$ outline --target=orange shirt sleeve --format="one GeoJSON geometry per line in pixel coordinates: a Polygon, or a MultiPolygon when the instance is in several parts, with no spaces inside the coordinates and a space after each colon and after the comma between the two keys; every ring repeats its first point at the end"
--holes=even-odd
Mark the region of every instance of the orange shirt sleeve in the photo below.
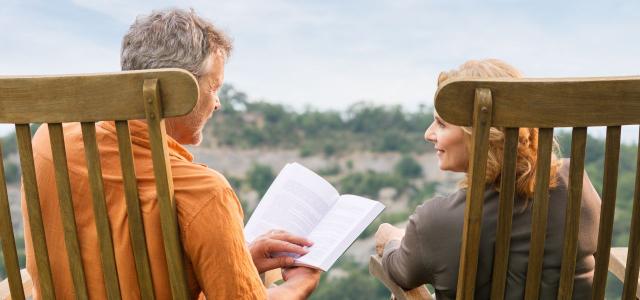
{"type": "Polygon", "coordinates": [[[184,230],[184,245],[187,255],[192,262],[197,280],[207,299],[266,299],[266,291],[260,279],[245,242],[243,232],[243,221],[242,210],[238,198],[230,187],[214,187],[212,197],[197,213],[184,230]]]}

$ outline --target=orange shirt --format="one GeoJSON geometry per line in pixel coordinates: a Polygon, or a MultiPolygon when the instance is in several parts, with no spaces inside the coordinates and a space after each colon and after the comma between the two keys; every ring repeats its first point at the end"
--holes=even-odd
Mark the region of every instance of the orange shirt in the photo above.
{"type": "MultiPolygon", "coordinates": [[[[203,165],[193,163],[191,154],[174,140],[168,137],[169,152],[181,238],[186,261],[187,276],[192,298],[197,298],[201,292],[209,299],[265,299],[266,294],[245,242],[243,234],[243,214],[240,203],[231,187],[223,175],[203,165]]],[[[105,192],[121,292],[124,299],[140,299],[130,237],[115,126],[113,122],[99,122],[96,127],[105,192]]],[[[73,202],[84,271],[90,299],[106,299],[99,253],[99,245],[93,211],[80,125],[76,123],[64,124],[65,142],[73,202]]],[[[58,299],[70,299],[74,297],[73,285],[65,246],[47,125],[42,125],[33,139],[34,156],[41,207],[56,295],[58,299]]],[[[145,231],[154,289],[157,299],[170,299],[171,295],[162,237],[149,142],[145,123],[140,121],[129,121],[141,209],[144,221],[145,231]]],[[[22,206],[25,223],[25,234],[27,266],[37,292],[39,284],[23,194],[22,206]]]]}

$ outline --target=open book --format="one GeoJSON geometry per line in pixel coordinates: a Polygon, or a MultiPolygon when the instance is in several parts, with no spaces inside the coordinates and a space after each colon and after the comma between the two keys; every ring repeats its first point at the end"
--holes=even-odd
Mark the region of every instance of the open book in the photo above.
{"type": "Polygon", "coordinates": [[[252,215],[245,228],[245,235],[247,242],[251,242],[260,235],[274,229],[285,230],[293,234],[304,237],[312,241],[314,245],[309,248],[309,253],[296,259],[297,265],[304,265],[327,271],[384,208],[380,202],[353,195],[340,195],[330,183],[312,171],[297,163],[290,163],[283,168],[267,191],[252,215]]]}

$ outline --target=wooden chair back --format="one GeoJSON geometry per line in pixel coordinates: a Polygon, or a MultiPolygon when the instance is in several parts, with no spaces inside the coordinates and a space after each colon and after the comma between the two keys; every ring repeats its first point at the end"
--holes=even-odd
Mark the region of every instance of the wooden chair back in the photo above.
{"type": "MultiPolygon", "coordinates": [[[[116,269],[113,244],[105,200],[101,169],[96,137],[95,121],[115,121],[117,132],[131,240],[140,290],[142,299],[154,299],[154,294],[136,182],[128,120],[145,119],[148,126],[164,244],[173,299],[188,299],[188,292],[173,196],[173,187],[168,159],[164,118],[184,115],[190,112],[196,104],[198,96],[197,80],[188,72],[177,68],[156,70],[132,71],[105,74],[28,77],[0,77],[0,123],[15,124],[28,215],[40,286],[39,294],[44,299],[55,299],[55,294],[40,207],[31,140],[30,123],[45,123],[49,130],[65,243],[75,291],[78,299],[87,299],[88,295],[78,241],[66,158],[62,122],[81,122],[92,200],[100,244],[100,255],[106,292],[109,299],[117,299],[121,297],[116,269]]],[[[24,295],[9,207],[2,157],[0,148],[0,232],[4,257],[12,299],[25,299],[24,295]]]]}
{"type": "MultiPolygon", "coordinates": [[[[571,159],[565,223],[564,244],[558,295],[558,299],[571,299],[574,280],[587,130],[591,126],[607,126],[601,213],[599,228],[593,289],[593,299],[603,299],[609,262],[616,193],[621,125],[640,124],[640,77],[610,77],[604,78],[555,79],[453,80],[442,85],[437,92],[435,102],[436,111],[444,120],[455,125],[472,127],[472,140],[469,170],[470,183],[467,194],[457,289],[457,299],[472,299],[474,294],[479,248],[489,131],[490,127],[501,127],[505,129],[504,157],[501,176],[499,214],[494,257],[507,257],[509,252],[514,193],[516,153],[519,128],[539,128],[538,156],[532,211],[532,230],[525,291],[525,299],[538,299],[540,286],[549,201],[548,192],[554,127],[572,127],[571,159]]],[[[637,172],[623,292],[623,299],[635,299],[638,280],[638,270],[640,254],[640,177],[637,172]]],[[[508,259],[494,259],[491,299],[503,299],[508,259]]]]}

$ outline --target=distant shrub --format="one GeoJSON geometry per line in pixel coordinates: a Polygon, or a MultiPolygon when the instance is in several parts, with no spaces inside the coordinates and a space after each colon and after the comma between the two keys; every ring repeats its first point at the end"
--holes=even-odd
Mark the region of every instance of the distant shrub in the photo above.
{"type": "Polygon", "coordinates": [[[231,176],[227,176],[227,179],[232,187],[236,192],[240,190],[242,186],[242,179],[235,177],[231,176]]]}
{"type": "Polygon", "coordinates": [[[404,190],[408,185],[408,181],[404,178],[396,174],[388,173],[379,173],[371,171],[363,173],[352,173],[342,178],[339,182],[341,189],[344,193],[348,193],[367,196],[373,198],[377,198],[379,190],[385,187],[392,187],[399,191],[404,190]]]}
{"type": "Polygon", "coordinates": [[[418,178],[423,175],[423,171],[421,165],[414,159],[408,155],[404,155],[401,159],[394,167],[395,172],[402,176],[406,178],[418,178]]]}
{"type": "Polygon", "coordinates": [[[251,188],[257,192],[261,198],[262,197],[275,178],[275,176],[270,166],[256,164],[247,172],[247,179],[251,188]]]}
{"type": "Polygon", "coordinates": [[[332,176],[337,175],[340,173],[341,169],[339,165],[335,164],[331,165],[330,165],[322,169],[317,170],[317,173],[322,176],[332,176]]]}

